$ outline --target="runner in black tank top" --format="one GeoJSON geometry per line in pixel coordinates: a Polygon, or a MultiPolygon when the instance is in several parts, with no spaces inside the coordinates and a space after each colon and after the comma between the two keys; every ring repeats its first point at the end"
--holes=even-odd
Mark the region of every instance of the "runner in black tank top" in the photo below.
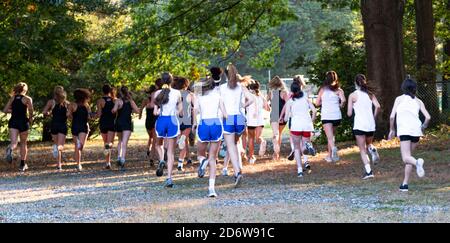
{"type": "MultiPolygon", "coordinates": [[[[157,85],[151,85],[146,92],[148,95],[147,99],[144,99],[141,106],[141,110],[139,115],[139,119],[141,119],[144,108],[146,112],[145,126],[148,134],[147,147],[146,155],[149,158],[150,166],[154,166],[154,158],[157,157],[156,151],[155,146],[156,148],[155,140],[156,142],[156,136],[155,127],[156,121],[158,117],[154,115],[154,109],[153,96],[157,89],[157,85]]],[[[154,82],[158,84],[158,81],[154,82]]]]}
{"type": "Polygon", "coordinates": [[[116,132],[131,131],[133,131],[132,114],[133,111],[131,105],[130,101],[124,101],[123,105],[121,109],[119,109],[118,114],[116,120],[116,132]]]}
{"type": "Polygon", "coordinates": [[[102,107],[102,112],[100,118],[100,130],[102,134],[105,134],[109,132],[114,132],[115,130],[115,121],[116,117],[112,112],[114,105],[113,99],[110,97],[103,97],[102,99],[104,100],[105,104],[103,108],[102,107]]]}
{"type": "MultiPolygon", "coordinates": [[[[154,108],[150,108],[146,107],[146,119],[145,124],[147,131],[149,131],[155,128],[155,124],[158,117],[154,115],[154,108]]],[[[147,102],[151,103],[151,97],[149,97],[148,99],[149,101],[147,102]]]]}
{"type": "Polygon", "coordinates": [[[20,136],[20,157],[21,155],[20,170],[23,172],[28,169],[26,162],[28,151],[27,147],[28,133],[29,128],[32,121],[33,114],[33,110],[32,99],[26,95],[28,88],[27,83],[20,83],[15,86],[13,90],[14,94],[10,99],[6,105],[3,110],[4,113],[10,113],[12,114],[8,124],[10,139],[11,143],[6,150],[6,158],[7,162],[12,163],[14,158],[13,157],[13,151],[17,148],[18,144],[18,139],[20,136]]]}
{"type": "Polygon", "coordinates": [[[87,108],[83,105],[78,104],[75,112],[73,112],[72,129],[72,135],[77,136],[81,133],[88,133],[89,131],[89,127],[88,123],[89,113],[87,108]]]}
{"type": "Polygon", "coordinates": [[[67,135],[68,130],[67,123],[67,108],[65,103],[61,104],[56,104],[56,100],[55,102],[55,106],[52,110],[51,133],[52,135],[56,135],[61,134],[67,135]]]}
{"type": "Polygon", "coordinates": [[[24,97],[23,95],[16,95],[11,105],[12,112],[10,113],[12,114],[10,119],[8,123],[8,128],[17,129],[20,133],[25,132],[29,130],[29,121],[27,115],[27,107],[22,101],[24,97]]]}

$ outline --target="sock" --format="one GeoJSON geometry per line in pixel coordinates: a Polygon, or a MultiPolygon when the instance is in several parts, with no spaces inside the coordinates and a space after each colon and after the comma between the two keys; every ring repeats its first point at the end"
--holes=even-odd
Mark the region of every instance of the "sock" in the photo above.
{"type": "Polygon", "coordinates": [[[302,164],[301,155],[301,154],[299,150],[295,150],[294,153],[296,162],[297,162],[298,169],[298,173],[303,172],[302,164]]]}
{"type": "Polygon", "coordinates": [[[309,162],[308,161],[308,156],[306,155],[303,156],[304,162],[305,163],[309,162]]]}
{"type": "Polygon", "coordinates": [[[183,162],[184,160],[179,159],[178,162],[178,167],[184,168],[183,167],[183,162]]]}
{"type": "Polygon", "coordinates": [[[365,165],[365,167],[366,173],[370,173],[371,172],[371,168],[370,165],[365,165]]]}
{"type": "Polygon", "coordinates": [[[215,179],[209,179],[209,189],[211,190],[212,189],[213,190],[215,186],[215,179]]]}
{"type": "Polygon", "coordinates": [[[21,160],[21,161],[20,165],[23,166],[25,165],[25,160],[21,160]]]}

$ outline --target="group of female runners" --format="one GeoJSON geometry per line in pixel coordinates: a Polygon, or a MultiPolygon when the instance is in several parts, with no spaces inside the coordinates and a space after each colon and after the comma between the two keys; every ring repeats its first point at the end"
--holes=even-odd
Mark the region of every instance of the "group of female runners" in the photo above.
{"type": "MultiPolygon", "coordinates": [[[[120,169],[125,169],[128,142],[133,130],[132,114],[136,112],[141,120],[144,109],[146,113],[146,128],[148,132],[147,155],[152,165],[157,161],[156,176],[161,177],[167,167],[167,178],[164,186],[171,188],[174,184],[172,178],[175,162],[175,146],[180,149],[177,170],[182,171],[184,162],[191,163],[189,147],[190,133],[195,132],[197,138],[198,174],[200,178],[204,177],[209,166],[209,178],[208,197],[215,197],[216,164],[220,153],[224,156],[223,175],[228,176],[228,164],[231,160],[234,174],[234,183],[236,187],[243,183],[242,160],[248,159],[250,164],[256,163],[255,144],[259,144],[258,156],[264,156],[268,142],[262,138],[262,130],[266,124],[264,111],[270,112],[270,123],[273,130],[273,159],[279,161],[284,127],[289,126],[291,152],[287,159],[297,161],[297,176],[303,178],[305,169],[310,174],[311,168],[308,162],[308,155],[315,156],[316,152],[312,144],[311,139],[315,131],[314,124],[317,114],[316,107],[321,107],[321,119],[328,143],[328,154],[325,160],[330,163],[339,161],[339,155],[334,139],[336,127],[340,125],[342,118],[341,110],[347,102],[347,115],[354,118],[353,130],[364,167],[364,179],[374,178],[371,163],[376,164],[380,161],[380,156],[372,143],[375,131],[376,117],[380,110],[380,105],[376,98],[375,91],[364,75],[358,74],[354,80],[355,90],[347,99],[340,86],[337,73],[333,71],[328,72],[314,104],[305,91],[305,83],[301,76],[295,76],[289,90],[278,76],[269,81],[269,91],[267,97],[263,96],[260,83],[249,76],[241,76],[235,66],[230,64],[225,71],[217,67],[210,68],[210,76],[192,84],[184,77],[175,77],[169,73],[164,73],[147,92],[148,96],[139,108],[134,101],[132,93],[124,85],[117,90],[107,84],[102,87],[103,97],[98,100],[95,114],[90,108],[91,91],[84,89],[76,89],[73,94],[74,102],[69,102],[64,88],[60,86],[55,87],[53,99],[48,101],[43,111],[44,116],[51,116],[51,133],[53,137],[53,155],[57,162],[57,169],[62,171],[62,154],[68,130],[68,119],[72,120],[71,130],[75,147],[75,159],[78,171],[82,170],[82,154],[90,131],[89,120],[99,119],[100,130],[104,145],[105,169],[111,169],[111,157],[114,140],[117,133],[117,164],[120,169]]],[[[424,176],[424,160],[415,158],[411,156],[430,120],[430,116],[421,100],[416,97],[417,84],[410,79],[406,79],[402,86],[404,94],[396,99],[391,116],[391,124],[390,139],[396,136],[400,137],[402,158],[405,165],[405,178],[400,187],[400,191],[407,191],[411,170],[415,165],[419,178],[424,176]],[[419,118],[420,111],[426,117],[423,124],[419,118]]],[[[20,137],[20,171],[27,170],[27,144],[28,132],[33,121],[33,100],[27,96],[28,86],[24,83],[19,83],[14,87],[13,94],[3,111],[12,114],[8,124],[11,142],[6,151],[6,160],[12,164],[14,151],[18,146],[18,137],[20,137]]]]}

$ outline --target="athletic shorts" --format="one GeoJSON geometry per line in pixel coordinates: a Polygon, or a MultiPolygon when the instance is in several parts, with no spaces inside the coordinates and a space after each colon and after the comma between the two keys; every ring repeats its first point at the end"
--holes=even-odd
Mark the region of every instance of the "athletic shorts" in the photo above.
{"type": "Polygon", "coordinates": [[[100,130],[102,134],[107,134],[109,132],[115,132],[116,129],[114,124],[100,124],[100,130]]]}
{"type": "Polygon", "coordinates": [[[51,134],[54,135],[62,134],[67,135],[68,131],[68,128],[66,124],[51,124],[51,134]]]}
{"type": "Polygon", "coordinates": [[[355,136],[361,136],[372,137],[374,136],[374,132],[367,132],[359,130],[353,130],[354,137],[355,136]]]}
{"type": "Polygon", "coordinates": [[[8,128],[12,129],[16,129],[19,130],[20,133],[28,131],[30,129],[29,122],[26,120],[14,120],[10,119],[8,123],[8,128]]]}
{"type": "Polygon", "coordinates": [[[246,120],[245,116],[241,115],[230,115],[225,119],[223,119],[223,126],[224,134],[235,134],[240,135],[245,131],[246,125],[246,120]]]}
{"type": "Polygon", "coordinates": [[[184,131],[184,130],[192,128],[192,125],[186,125],[182,123],[181,125],[180,123],[180,131],[184,131]]]}
{"type": "Polygon", "coordinates": [[[116,123],[115,127],[115,131],[120,133],[124,131],[129,131],[133,132],[134,130],[134,128],[133,123],[126,123],[122,124],[120,123],[116,123]]]}
{"type": "Polygon", "coordinates": [[[342,120],[322,120],[322,124],[324,125],[325,124],[330,124],[330,123],[335,127],[339,126],[340,125],[342,120]]]}
{"type": "Polygon", "coordinates": [[[310,138],[311,136],[311,132],[309,131],[291,131],[291,135],[295,136],[299,136],[307,138],[310,138]]]}
{"type": "Polygon", "coordinates": [[[409,136],[407,135],[402,135],[404,136],[400,136],[400,141],[402,142],[407,141],[411,141],[413,143],[418,143],[420,141],[420,137],[409,136]]]}
{"type": "Polygon", "coordinates": [[[264,126],[247,126],[247,129],[251,130],[255,130],[257,128],[264,128],[264,126]]]}
{"type": "Polygon", "coordinates": [[[199,139],[200,142],[218,142],[222,140],[223,138],[223,128],[220,119],[216,118],[214,119],[207,119],[201,120],[201,121],[197,129],[197,135],[199,139]]]}
{"type": "Polygon", "coordinates": [[[84,133],[88,134],[89,130],[89,126],[87,124],[84,126],[72,126],[72,135],[75,136],[79,136],[80,133],[84,133]]]}
{"type": "Polygon", "coordinates": [[[176,116],[159,116],[156,122],[155,126],[155,130],[158,138],[176,138],[180,133],[179,124],[178,120],[176,116]]]}

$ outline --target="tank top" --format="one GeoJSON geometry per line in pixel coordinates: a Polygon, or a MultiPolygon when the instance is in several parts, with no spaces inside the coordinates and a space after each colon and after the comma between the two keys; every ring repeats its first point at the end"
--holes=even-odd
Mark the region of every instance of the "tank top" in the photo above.
{"type": "Polygon", "coordinates": [[[237,84],[237,86],[234,90],[229,88],[227,83],[220,85],[220,92],[226,111],[227,115],[240,115],[244,114],[243,105],[242,106],[243,94],[243,90],[241,84],[237,84]]]}
{"type": "Polygon", "coordinates": [[[130,101],[123,101],[123,105],[121,109],[118,111],[117,120],[117,124],[123,125],[127,125],[132,123],[132,107],[130,101]]]}
{"type": "Polygon", "coordinates": [[[303,132],[314,131],[314,127],[312,121],[309,104],[307,100],[307,96],[305,92],[303,97],[295,100],[291,98],[288,102],[290,106],[291,110],[290,109],[291,115],[291,126],[290,130],[292,131],[303,132]]]}
{"type": "Polygon", "coordinates": [[[324,91],[322,96],[322,100],[321,119],[324,120],[341,120],[342,118],[342,114],[340,108],[340,99],[338,95],[333,91],[327,88],[324,88],[324,91]]]}
{"type": "Polygon", "coordinates": [[[265,125],[263,113],[264,111],[264,101],[263,97],[254,95],[255,102],[250,105],[246,108],[247,114],[247,125],[252,127],[263,126],[265,125]]]}
{"type": "Polygon", "coordinates": [[[220,103],[221,97],[218,92],[211,90],[205,94],[197,97],[196,101],[198,105],[199,109],[200,117],[201,120],[206,119],[220,119],[220,103]]]}
{"type": "Polygon", "coordinates": [[[177,106],[178,102],[181,97],[181,94],[179,90],[176,90],[170,87],[169,100],[167,104],[162,105],[161,110],[161,116],[176,116],[177,114],[177,106]]]}
{"type": "Polygon", "coordinates": [[[52,110],[52,123],[55,124],[66,124],[67,122],[67,108],[65,104],[57,104],[55,100],[55,105],[52,110]]]}
{"type": "Polygon", "coordinates": [[[353,128],[354,130],[358,130],[366,132],[374,132],[376,128],[376,125],[375,120],[373,114],[373,105],[372,101],[367,93],[359,90],[357,90],[356,93],[358,97],[357,101],[355,102],[353,106],[355,115],[354,120],[354,124],[353,128]]]}
{"type": "Polygon", "coordinates": [[[183,110],[183,116],[179,118],[180,123],[184,124],[185,125],[192,125],[192,104],[190,101],[189,103],[187,98],[190,93],[191,92],[185,91],[181,91],[182,102],[183,110]]]}
{"type": "Polygon", "coordinates": [[[281,90],[274,90],[270,93],[272,93],[271,104],[271,115],[270,113],[271,118],[271,122],[278,122],[280,118],[280,115],[284,106],[285,106],[286,102],[281,96],[281,90]]]}
{"type": "Polygon", "coordinates": [[[27,115],[27,106],[24,104],[23,104],[22,100],[24,96],[22,95],[16,95],[11,105],[12,112],[11,115],[11,120],[26,121],[28,120],[27,115]]]}
{"type": "Polygon", "coordinates": [[[82,127],[86,126],[88,122],[88,118],[89,114],[87,108],[83,105],[81,105],[77,104],[77,110],[72,114],[73,118],[72,124],[76,127],[82,127]]]}
{"type": "Polygon", "coordinates": [[[103,97],[105,104],[103,108],[102,109],[102,113],[100,119],[100,123],[111,123],[115,120],[115,116],[112,112],[112,108],[113,109],[115,104],[114,103],[111,97],[103,97]]]}
{"type": "Polygon", "coordinates": [[[421,130],[422,123],[419,117],[420,107],[416,99],[408,95],[401,95],[400,98],[399,103],[397,107],[396,113],[397,117],[396,119],[397,125],[397,136],[410,136],[419,137],[423,136],[422,129],[421,130]]]}

